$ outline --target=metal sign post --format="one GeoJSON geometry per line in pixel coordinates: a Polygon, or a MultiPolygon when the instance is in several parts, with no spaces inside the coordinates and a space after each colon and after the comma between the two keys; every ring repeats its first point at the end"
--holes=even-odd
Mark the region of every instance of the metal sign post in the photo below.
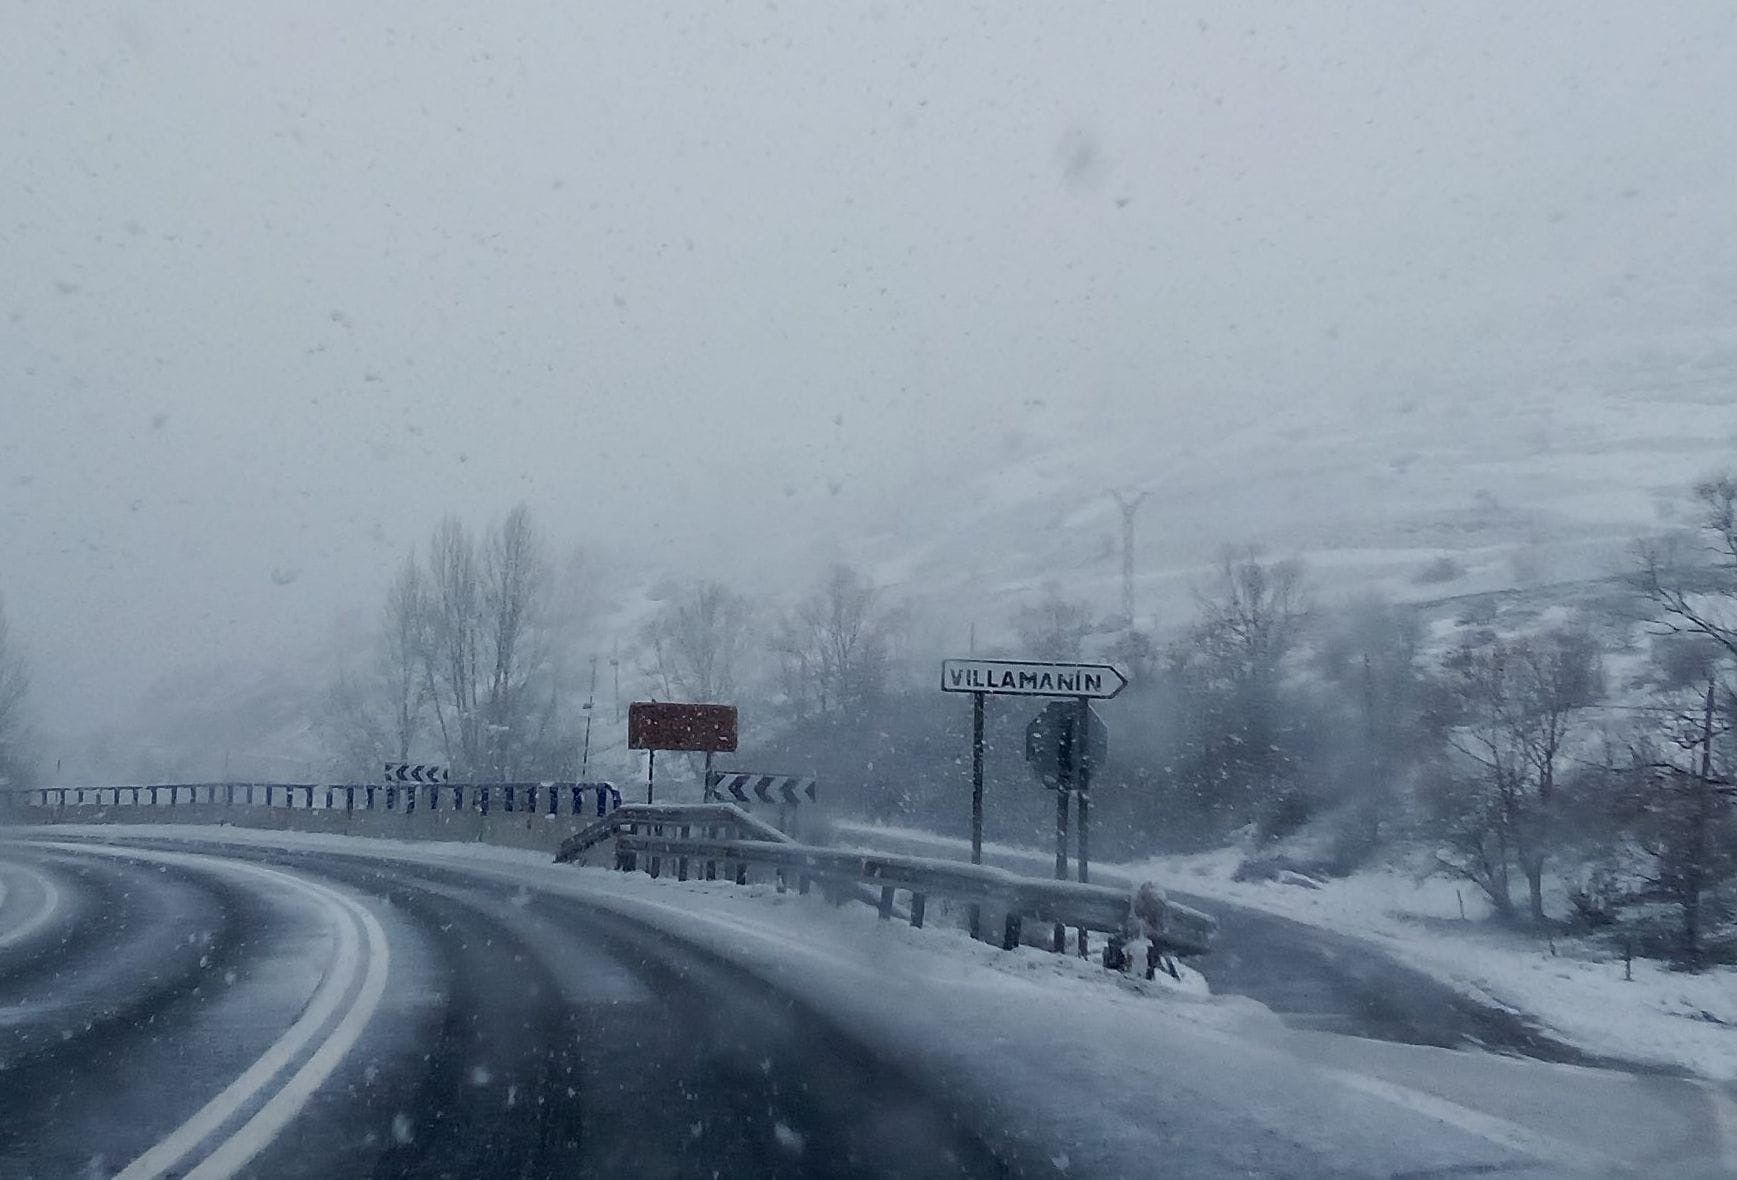
{"type": "MultiPolygon", "coordinates": [[[[1046,779],[1055,779],[1058,790],[1057,878],[1065,880],[1068,792],[1075,779],[1072,735],[1079,732],[1081,808],[1081,880],[1085,880],[1085,788],[1089,786],[1089,764],[1103,759],[1104,728],[1089,709],[1089,701],[1113,698],[1129,683],[1116,667],[1101,664],[966,658],[942,661],[941,690],[972,694],[972,864],[981,864],[984,793],[984,723],[986,699],[991,695],[1075,698],[1080,706],[1077,732],[1073,715],[1054,712],[1067,707],[1057,703],[1027,731],[1027,759],[1037,766],[1046,759],[1036,752],[1047,744],[1049,768],[1046,779]],[[1070,742],[1067,758],[1056,757],[1061,740],[1070,742]]],[[[970,927],[973,938],[982,936],[980,907],[970,907],[970,927]]],[[[1062,949],[1063,932],[1057,927],[1056,949],[1062,949]]]]}
{"type": "MultiPolygon", "coordinates": [[[[971,833],[971,863],[979,866],[982,862],[982,846],[985,742],[984,733],[986,693],[974,691],[972,713],[972,810],[971,833]]],[[[972,903],[969,913],[970,936],[975,940],[981,936],[981,914],[979,904],[972,903]]]]}
{"type": "MultiPolygon", "coordinates": [[[[1076,764],[1074,775],[1078,814],[1078,881],[1088,883],[1088,847],[1090,787],[1093,764],[1099,759],[1092,757],[1080,756],[1075,758],[1076,764]]],[[[1074,733],[1089,736],[1092,732],[1093,715],[1088,698],[1082,697],[1078,699],[1074,733]]],[[[1078,951],[1081,958],[1088,957],[1088,933],[1084,926],[1077,929],[1078,951]]],[[[1077,748],[1083,756],[1090,750],[1089,740],[1078,743],[1077,748]]]]}
{"type": "MultiPolygon", "coordinates": [[[[1060,780],[1057,791],[1055,877],[1059,882],[1067,879],[1068,800],[1074,774],[1075,756],[1074,732],[1071,726],[1063,730],[1060,739],[1060,780]]],[[[1057,921],[1053,931],[1053,948],[1058,954],[1065,949],[1065,926],[1057,921]]]]}
{"type": "MultiPolygon", "coordinates": [[[[1071,794],[1077,802],[1079,881],[1089,880],[1089,822],[1090,788],[1093,772],[1107,760],[1107,727],[1092,708],[1090,698],[1082,697],[1069,701],[1053,701],[1026,726],[1025,758],[1045,785],[1057,791],[1057,879],[1066,879],[1065,847],[1068,799],[1071,794]]],[[[1060,952],[1065,946],[1065,932],[1057,925],[1054,940],[1055,949],[1060,952]]],[[[1079,931],[1080,947],[1086,948],[1086,933],[1079,931]]]]}

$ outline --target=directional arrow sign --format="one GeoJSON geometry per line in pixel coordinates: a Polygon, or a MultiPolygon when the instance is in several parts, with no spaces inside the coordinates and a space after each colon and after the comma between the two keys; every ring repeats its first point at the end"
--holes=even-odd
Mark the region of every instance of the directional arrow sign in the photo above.
{"type": "Polygon", "coordinates": [[[1107,699],[1114,697],[1128,684],[1126,677],[1111,665],[1079,663],[1003,660],[951,659],[943,661],[941,688],[945,691],[1017,696],[1032,696],[1107,699]]]}
{"type": "Polygon", "coordinates": [[[750,796],[766,803],[779,802],[791,805],[800,804],[802,796],[812,803],[816,798],[816,780],[812,777],[758,774],[743,772],[714,771],[707,774],[708,786],[712,795],[719,798],[729,797],[740,803],[750,802],[750,796]]]}
{"type": "Polygon", "coordinates": [[[390,762],[385,764],[384,778],[387,783],[403,783],[408,782],[433,784],[447,782],[447,768],[437,765],[390,762]]]}

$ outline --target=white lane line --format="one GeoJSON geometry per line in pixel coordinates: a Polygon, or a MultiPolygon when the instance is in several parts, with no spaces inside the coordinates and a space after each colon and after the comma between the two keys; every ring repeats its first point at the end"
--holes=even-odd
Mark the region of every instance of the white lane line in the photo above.
{"type": "Polygon", "coordinates": [[[1719,1146],[1721,1163],[1733,1175],[1737,1175],[1737,1102],[1728,1090],[1717,1083],[1708,1082],[1703,1084],[1712,1106],[1715,1135],[1719,1146]]]}
{"type": "MultiPolygon", "coordinates": [[[[360,941],[352,914],[313,887],[302,890],[317,900],[333,924],[337,944],[331,964],[307,1007],[293,1024],[252,1065],[176,1129],[129,1164],[116,1180],[139,1180],[160,1175],[177,1164],[263,1090],[277,1074],[290,1064],[328,1023],[354,984],[360,966],[360,941]]],[[[286,883],[296,880],[287,876],[279,878],[286,883]]]]}
{"type": "Polygon", "coordinates": [[[60,908],[62,897],[60,891],[49,876],[23,865],[13,865],[19,872],[35,881],[41,890],[42,904],[25,920],[0,933],[0,949],[22,941],[34,935],[60,908]]]}
{"type": "Polygon", "coordinates": [[[1521,1125],[1410,1087],[1346,1070],[1330,1069],[1322,1071],[1329,1077],[1348,1088],[1392,1103],[1488,1141],[1555,1166],[1565,1166],[1590,1175],[1607,1175],[1620,1169],[1618,1162],[1609,1157],[1591,1153],[1566,1141],[1533,1131],[1521,1125]]]}
{"type": "Polygon", "coordinates": [[[369,951],[366,975],[356,1000],[328,1038],[274,1096],[257,1113],[186,1176],[186,1180],[222,1180],[235,1174],[273,1141],[295,1117],[353,1047],[382,1000],[388,978],[389,948],[383,929],[373,914],[348,898],[340,898],[366,930],[369,951]]]}
{"type": "Polygon", "coordinates": [[[384,993],[389,971],[389,946],[382,928],[371,912],[330,887],[262,866],[206,855],[72,844],[54,846],[71,850],[221,870],[255,876],[313,899],[330,921],[337,941],[333,959],[309,1004],[295,1022],[259,1059],[183,1124],[128,1165],[116,1180],[143,1180],[163,1176],[263,1091],[330,1021],[362,973],[362,983],[346,1011],[319,1046],[271,1098],[188,1175],[209,1178],[231,1176],[265,1148],[294,1117],[348,1053],[375,1012],[384,993]],[[361,934],[366,936],[368,951],[365,972],[361,966],[361,934]]]}

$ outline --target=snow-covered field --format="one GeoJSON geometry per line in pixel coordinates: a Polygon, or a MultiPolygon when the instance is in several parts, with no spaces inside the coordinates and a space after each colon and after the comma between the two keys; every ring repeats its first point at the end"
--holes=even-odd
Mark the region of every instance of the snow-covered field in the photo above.
{"type": "Polygon", "coordinates": [[[1229,848],[1196,855],[1163,857],[1123,867],[1129,875],[1159,880],[1178,890],[1199,893],[1368,938],[1397,959],[1424,970],[1467,993],[1528,1014],[1563,1039],[1597,1054],[1684,1067],[1705,1077],[1737,1079],[1737,970],[1725,968],[1698,974],[1677,973],[1652,960],[1634,960],[1631,980],[1625,978],[1625,964],[1605,950],[1567,939],[1551,940],[1492,926],[1474,888],[1436,877],[1421,877],[1391,868],[1370,870],[1314,887],[1276,882],[1235,882],[1231,878],[1242,854],[1229,848]]]}
{"type": "MultiPolygon", "coordinates": [[[[1158,857],[1132,864],[1099,866],[1099,880],[1116,873],[1133,880],[1152,880],[1174,890],[1242,905],[1369,940],[1395,959],[1426,972],[1474,998],[1524,1013],[1562,1040],[1597,1055],[1682,1068],[1715,1080],[1737,1080],[1737,970],[1726,968],[1699,974],[1676,973],[1653,961],[1636,959],[1628,981],[1622,960],[1573,940],[1559,939],[1552,954],[1548,939],[1492,926],[1475,890],[1442,878],[1418,876],[1392,868],[1370,870],[1314,888],[1277,882],[1237,882],[1231,878],[1243,854],[1238,848],[1225,848],[1195,855],[1158,857]]],[[[876,833],[960,852],[966,842],[915,829],[853,826],[846,833],[872,847],[876,833]]],[[[1050,863],[1051,853],[1004,845],[985,845],[1003,858],[1024,858],[1040,868],[1050,863]]]]}

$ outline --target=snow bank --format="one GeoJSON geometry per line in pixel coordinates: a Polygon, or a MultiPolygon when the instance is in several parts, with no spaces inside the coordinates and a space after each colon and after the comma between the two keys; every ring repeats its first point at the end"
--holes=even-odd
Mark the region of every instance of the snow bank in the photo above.
{"type": "Polygon", "coordinates": [[[1371,940],[1396,959],[1433,975],[1476,999],[1526,1013],[1560,1039],[1595,1054],[1676,1067],[1719,1080],[1737,1079],[1737,971],[1727,968],[1694,975],[1674,972],[1651,960],[1634,960],[1632,981],[1626,980],[1622,961],[1583,941],[1557,938],[1554,954],[1547,938],[1493,926],[1475,889],[1440,878],[1418,878],[1392,868],[1369,870],[1307,890],[1279,882],[1237,882],[1230,879],[1241,856],[1232,848],[1189,856],[1160,857],[1121,868],[1129,874],[1154,876],[1181,891],[1199,893],[1371,940]]]}
{"type": "MultiPolygon", "coordinates": [[[[1652,961],[1635,960],[1632,981],[1625,980],[1623,963],[1594,946],[1559,938],[1553,955],[1547,939],[1494,926],[1474,888],[1438,877],[1421,878],[1392,868],[1370,870],[1309,889],[1277,882],[1237,882],[1232,879],[1243,851],[1228,847],[1202,853],[1099,866],[1101,876],[1155,881],[1178,892],[1225,901],[1366,939],[1398,961],[1425,972],[1478,1001],[1521,1012],[1560,1040],[1596,1055],[1683,1069],[1717,1081],[1737,1080],[1737,970],[1726,968],[1695,975],[1674,972],[1652,961]]],[[[966,842],[917,829],[841,824],[841,835],[874,846],[877,835],[900,843],[963,850],[966,842]]],[[[986,853],[1004,863],[1046,864],[1050,853],[1015,846],[985,844],[986,853]]]]}

